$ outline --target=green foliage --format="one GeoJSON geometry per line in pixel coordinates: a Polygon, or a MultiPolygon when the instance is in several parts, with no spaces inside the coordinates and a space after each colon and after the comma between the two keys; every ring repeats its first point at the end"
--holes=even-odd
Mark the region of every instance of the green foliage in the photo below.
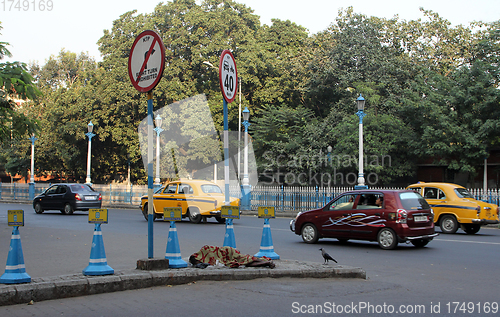
{"type": "MultiPolygon", "coordinates": [[[[38,130],[37,121],[29,117],[28,113],[33,105],[31,101],[34,101],[40,96],[41,92],[33,83],[33,78],[27,70],[26,64],[19,62],[7,62],[0,64],[0,159],[5,165],[5,169],[12,175],[19,174],[26,177],[28,172],[26,158],[27,142],[21,141],[27,139],[28,135],[38,130]]],[[[11,57],[12,56],[6,46],[10,45],[6,42],[0,42],[0,60],[5,56],[11,57]]],[[[2,28],[0,21],[0,31],[2,28]]]]}
{"type": "MultiPolygon", "coordinates": [[[[152,13],[138,14],[134,11],[123,13],[98,41],[103,62],[97,63],[87,55],[62,51],[42,66],[32,65],[29,73],[23,63],[0,63],[0,138],[21,140],[20,145],[2,153],[11,171],[25,171],[29,144],[25,137],[37,127],[32,123],[39,121],[36,162],[37,174],[45,172],[80,181],[85,177],[87,147],[86,126],[89,121],[94,122],[96,135],[92,140],[92,180],[98,183],[124,179],[130,163],[132,182],[145,183],[146,179],[139,145],[138,128],[147,113],[146,96],[136,91],[128,78],[128,58],[133,41],[145,29],[155,30],[161,37],[166,49],[166,65],[162,79],[154,91],[154,106],[157,111],[186,98],[205,93],[216,130],[222,131],[222,101],[217,68],[221,51],[229,48],[235,57],[241,86],[241,102],[239,96],[229,106],[229,130],[238,130],[238,106],[247,107],[251,113],[251,132],[260,173],[329,174],[336,185],[346,174],[358,172],[358,120],[355,100],[361,93],[366,100],[364,127],[365,175],[372,175],[371,182],[386,185],[415,174],[417,162],[434,162],[460,172],[476,173],[476,167],[499,141],[500,115],[498,86],[500,82],[500,22],[453,26],[435,12],[421,9],[423,18],[416,20],[384,19],[355,13],[352,8],[341,11],[328,29],[309,37],[305,28],[291,21],[273,20],[271,25],[262,25],[252,9],[234,1],[205,0],[200,3],[193,0],[176,0],[158,4],[152,13]],[[8,96],[15,96],[35,100],[19,111],[8,96]],[[35,99],[42,91],[43,97],[35,99]]],[[[178,172],[186,173],[183,167],[187,161],[203,166],[220,152],[220,148],[199,140],[193,142],[194,147],[185,151],[185,157],[176,157],[178,172]]],[[[9,55],[5,42],[0,42],[0,57],[9,55]]],[[[197,134],[194,130],[179,132],[180,136],[197,134]]],[[[165,126],[176,126],[180,122],[164,122],[165,126]]]]}

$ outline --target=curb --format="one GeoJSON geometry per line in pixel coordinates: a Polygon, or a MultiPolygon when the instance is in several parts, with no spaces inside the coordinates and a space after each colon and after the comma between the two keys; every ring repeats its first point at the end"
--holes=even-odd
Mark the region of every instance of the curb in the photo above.
{"type": "Polygon", "coordinates": [[[159,286],[178,285],[199,281],[250,280],[260,278],[280,278],[284,277],[299,278],[355,278],[366,279],[366,271],[360,268],[339,265],[333,266],[310,262],[302,262],[291,260],[278,260],[274,269],[254,267],[241,267],[237,268],[217,267],[210,266],[204,269],[190,267],[182,269],[171,269],[152,271],[133,270],[129,271],[119,271],[112,275],[96,276],[85,276],[81,274],[39,278],[33,278],[31,283],[19,284],[0,284],[0,306],[19,304],[48,300],[97,294],[159,286]]]}

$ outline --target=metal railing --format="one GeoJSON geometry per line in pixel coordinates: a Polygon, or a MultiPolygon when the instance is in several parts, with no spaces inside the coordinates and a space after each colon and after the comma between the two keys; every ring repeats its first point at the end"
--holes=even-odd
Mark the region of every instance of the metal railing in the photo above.
{"type": "MultiPolygon", "coordinates": [[[[341,193],[353,189],[350,187],[295,187],[273,186],[253,186],[251,192],[251,205],[254,210],[262,206],[274,206],[277,212],[296,212],[319,208],[341,193]]],[[[122,185],[112,184],[106,185],[94,184],[93,188],[102,194],[103,205],[109,206],[118,204],[136,206],[140,205],[140,197],[147,194],[147,185],[122,185]]],[[[0,200],[10,200],[29,201],[29,184],[21,183],[0,183],[0,200]]],[[[468,189],[473,196],[477,199],[500,205],[500,189],[490,189],[486,192],[482,189],[468,189]]],[[[35,183],[35,196],[41,193],[52,185],[48,183],[35,183]]],[[[240,188],[237,186],[230,186],[230,196],[241,198],[240,188]]],[[[402,188],[370,188],[373,189],[404,189],[402,188]]]]}

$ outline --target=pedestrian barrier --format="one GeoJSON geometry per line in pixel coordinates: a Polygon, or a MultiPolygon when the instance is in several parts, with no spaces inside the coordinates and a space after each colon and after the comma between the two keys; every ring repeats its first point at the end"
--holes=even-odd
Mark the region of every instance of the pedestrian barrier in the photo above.
{"type": "Polygon", "coordinates": [[[169,259],[169,268],[182,268],[187,267],[187,262],[181,259],[181,255],[177,232],[176,226],[175,225],[175,221],[170,221],[170,226],[168,239],[166,247],[165,259],[169,259]]]}
{"type": "Polygon", "coordinates": [[[90,256],[89,265],[82,271],[84,275],[94,275],[92,276],[101,275],[105,275],[114,274],[114,270],[107,263],[107,261],[103,241],[101,227],[101,223],[96,223],[95,226],[92,245],[90,256]]]}
{"type": "Polygon", "coordinates": [[[26,272],[23,254],[22,249],[21,240],[19,231],[18,226],[14,226],[13,229],[10,246],[9,252],[7,260],[5,272],[0,278],[0,283],[4,284],[27,283],[31,282],[31,278],[26,272]]]}
{"type": "Polygon", "coordinates": [[[260,251],[253,256],[258,257],[267,257],[273,260],[277,260],[281,258],[280,257],[274,250],[269,220],[267,217],[264,222],[264,224],[261,241],[260,250],[260,251]]]}

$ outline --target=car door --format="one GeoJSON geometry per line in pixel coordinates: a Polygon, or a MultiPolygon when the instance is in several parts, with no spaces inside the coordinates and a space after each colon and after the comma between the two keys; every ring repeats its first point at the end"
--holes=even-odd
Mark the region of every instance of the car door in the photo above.
{"type": "Polygon", "coordinates": [[[436,222],[442,212],[446,212],[447,206],[447,202],[445,193],[440,189],[436,187],[424,187],[422,195],[433,210],[435,215],[435,220],[436,222]]]}
{"type": "Polygon", "coordinates": [[[385,221],[382,216],[385,209],[384,196],[382,193],[363,193],[359,195],[358,202],[352,212],[350,220],[351,226],[351,235],[355,238],[371,240],[375,240],[379,229],[385,221]],[[381,201],[381,206],[377,205],[377,201],[381,201]]]}
{"type": "Polygon", "coordinates": [[[155,213],[159,214],[163,214],[165,206],[166,207],[177,207],[176,202],[176,195],[178,184],[179,183],[168,183],[162,193],[154,194],[154,203],[155,213]]]}
{"type": "Polygon", "coordinates": [[[65,203],[69,200],[75,198],[70,197],[66,197],[66,195],[68,191],[68,189],[66,185],[58,185],[56,194],[53,197],[54,208],[59,210],[63,210],[64,208],[65,203]]]}
{"type": "Polygon", "coordinates": [[[177,201],[177,207],[181,207],[182,209],[182,214],[185,215],[190,205],[192,205],[195,203],[193,197],[193,189],[189,184],[185,184],[181,183],[178,188],[177,201]]]}
{"type": "Polygon", "coordinates": [[[325,206],[322,211],[317,217],[317,222],[320,226],[317,228],[321,236],[335,238],[349,238],[351,233],[351,216],[356,199],[357,194],[346,194],[337,198],[325,206]]]}
{"type": "Polygon", "coordinates": [[[56,204],[54,200],[55,200],[57,193],[58,185],[53,185],[46,190],[43,197],[41,198],[40,203],[42,207],[42,208],[47,210],[56,209],[56,204]]]}

